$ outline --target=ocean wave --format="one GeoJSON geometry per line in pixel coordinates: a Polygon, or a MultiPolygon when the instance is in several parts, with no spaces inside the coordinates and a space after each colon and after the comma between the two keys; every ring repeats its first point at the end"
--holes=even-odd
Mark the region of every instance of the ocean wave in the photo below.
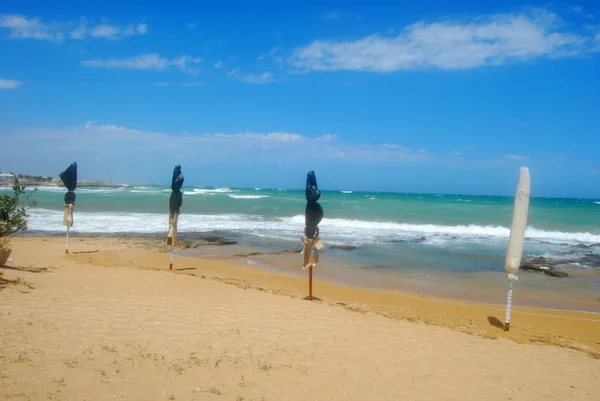
{"type": "MultiPolygon", "coordinates": [[[[504,247],[511,231],[507,228],[500,226],[414,224],[330,218],[324,218],[320,225],[321,235],[327,243],[362,245],[378,243],[410,242],[416,238],[426,237],[422,244],[442,246],[458,241],[481,244],[496,243],[504,247]]],[[[297,241],[304,229],[305,215],[300,215],[270,219],[266,219],[259,215],[235,214],[203,215],[183,213],[179,219],[179,230],[185,232],[204,232],[216,230],[223,230],[275,238],[297,241]]],[[[125,232],[156,233],[165,232],[168,227],[168,214],[148,213],[81,212],[75,211],[74,232],[105,233],[125,232]]],[[[574,246],[587,243],[600,243],[600,234],[584,232],[568,232],[548,231],[529,227],[526,233],[527,240],[539,243],[564,244],[574,246]]],[[[30,229],[42,231],[64,231],[62,224],[63,213],[59,211],[36,208],[31,210],[30,229]]]]}
{"type": "Polygon", "coordinates": [[[255,199],[266,198],[269,196],[265,195],[241,195],[229,194],[228,197],[235,199],[255,199]]]}
{"type": "Polygon", "coordinates": [[[343,190],[339,192],[346,194],[350,194],[354,192],[353,191],[347,190],[343,190]]]}
{"type": "Polygon", "coordinates": [[[41,192],[66,192],[67,190],[65,187],[61,186],[41,186],[37,187],[31,186],[27,186],[25,190],[30,191],[36,189],[41,192]]]}
{"type": "MultiPolygon", "coordinates": [[[[85,187],[81,188],[77,188],[75,191],[76,194],[82,193],[91,194],[109,194],[122,193],[128,190],[128,188],[122,187],[111,188],[107,187],[96,187],[98,188],[90,187],[85,187]]],[[[66,193],[67,189],[62,186],[49,186],[29,187],[29,186],[25,189],[29,191],[36,189],[41,192],[51,192],[66,193]]]]}
{"type": "Polygon", "coordinates": [[[600,202],[598,201],[594,201],[595,204],[599,204],[600,206],[600,202]]]}
{"type": "Polygon", "coordinates": [[[224,193],[228,193],[235,192],[229,188],[225,187],[221,188],[211,189],[198,188],[195,188],[191,190],[185,190],[183,193],[186,195],[198,195],[205,194],[212,195],[224,193]]]}
{"type": "Polygon", "coordinates": [[[171,192],[171,190],[150,189],[148,189],[142,190],[138,189],[133,189],[129,192],[134,193],[155,194],[163,193],[167,192],[171,192]]]}

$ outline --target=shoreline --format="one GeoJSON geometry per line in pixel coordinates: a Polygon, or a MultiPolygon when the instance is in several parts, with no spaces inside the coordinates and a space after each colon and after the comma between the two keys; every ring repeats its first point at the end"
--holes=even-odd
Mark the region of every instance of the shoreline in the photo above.
{"type": "MultiPolygon", "coordinates": [[[[83,181],[77,183],[77,188],[108,188],[112,189],[123,188],[134,188],[130,185],[103,182],[97,181],[83,181]]],[[[19,179],[19,184],[28,187],[53,187],[64,188],[66,193],[67,189],[64,187],[63,183],[57,180],[48,182],[44,181],[36,181],[25,179],[19,179]]],[[[12,182],[7,181],[5,182],[0,182],[0,186],[9,188],[12,186],[12,182]]]]}
{"type": "MultiPolygon", "coordinates": [[[[339,307],[355,312],[380,315],[393,320],[404,320],[439,326],[485,338],[504,338],[520,343],[542,343],[577,349],[595,358],[600,358],[600,315],[596,313],[517,306],[513,307],[511,331],[505,333],[501,327],[504,317],[504,305],[448,299],[397,291],[358,288],[322,281],[317,274],[314,283],[314,296],[318,299],[315,303],[339,307]]],[[[163,240],[125,237],[71,237],[71,254],[65,256],[63,238],[58,236],[30,237],[12,237],[13,263],[43,267],[50,264],[59,268],[65,264],[82,265],[106,268],[129,268],[192,276],[197,279],[213,281],[245,289],[302,299],[307,295],[307,277],[271,271],[244,262],[223,260],[222,256],[207,249],[203,258],[175,257],[175,270],[168,271],[168,253],[163,240]]]]}
{"type": "MultiPolygon", "coordinates": [[[[316,267],[314,278],[333,285],[366,290],[399,292],[420,296],[427,296],[455,302],[471,302],[505,307],[506,302],[507,281],[505,272],[491,271],[451,272],[438,271],[420,272],[412,268],[406,271],[370,270],[362,268],[357,264],[349,266],[342,265],[338,254],[321,253],[321,263],[316,267]]],[[[287,249],[263,248],[249,244],[237,237],[233,240],[208,233],[192,233],[182,232],[179,237],[180,246],[174,254],[179,257],[202,260],[207,259],[229,262],[251,267],[278,274],[288,275],[298,278],[307,274],[299,265],[301,245],[287,249]]],[[[596,313],[600,313],[600,292],[597,296],[583,295],[573,286],[586,279],[586,275],[595,279],[600,273],[595,271],[572,273],[566,278],[553,278],[538,272],[520,270],[513,300],[513,305],[541,309],[596,313]]],[[[102,234],[86,233],[78,233],[70,238],[100,239],[116,239],[142,241],[155,244],[159,249],[166,251],[163,234],[151,233],[106,233],[102,234]]],[[[64,239],[64,233],[57,231],[52,233],[38,232],[22,232],[19,237],[26,238],[49,238],[64,239]]]]}

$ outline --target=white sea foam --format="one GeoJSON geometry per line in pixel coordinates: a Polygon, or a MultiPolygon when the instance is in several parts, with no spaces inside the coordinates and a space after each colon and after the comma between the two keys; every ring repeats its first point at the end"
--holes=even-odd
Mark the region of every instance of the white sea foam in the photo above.
{"type": "Polygon", "coordinates": [[[212,195],[224,193],[228,193],[235,192],[229,188],[225,187],[222,188],[210,189],[199,188],[195,188],[191,190],[185,190],[183,193],[186,195],[212,195]]]}
{"type": "Polygon", "coordinates": [[[350,194],[354,192],[353,191],[347,190],[343,190],[339,192],[346,194],[350,194]]]}
{"type": "Polygon", "coordinates": [[[167,192],[171,192],[171,190],[150,189],[146,189],[142,190],[138,189],[133,189],[129,192],[134,193],[153,194],[157,194],[167,192]]]}
{"type": "MultiPolygon", "coordinates": [[[[498,226],[413,224],[329,218],[324,218],[320,225],[321,233],[328,243],[363,244],[397,242],[425,237],[430,245],[444,246],[457,241],[484,244],[494,241],[504,244],[510,233],[509,228],[498,226]]],[[[305,219],[303,215],[270,219],[255,215],[237,214],[204,215],[183,213],[179,219],[179,229],[183,232],[222,230],[297,241],[299,234],[303,232],[305,219]]],[[[76,212],[73,231],[92,233],[135,232],[144,233],[158,233],[167,231],[168,221],[167,214],[150,213],[76,212]]],[[[529,227],[526,233],[528,241],[541,242],[577,244],[582,243],[600,243],[600,234],[584,232],[569,232],[547,231],[529,227]]],[[[63,212],[37,208],[31,210],[30,230],[59,231],[63,230],[62,222],[63,212]]]]}
{"type": "Polygon", "coordinates": [[[43,192],[66,192],[67,190],[65,187],[61,186],[43,186],[37,187],[27,186],[26,189],[28,191],[34,190],[36,187],[38,191],[43,192]]]}
{"type": "Polygon", "coordinates": [[[236,199],[255,199],[266,198],[269,196],[265,195],[240,195],[231,194],[227,195],[231,198],[236,199]]]}
{"type": "Polygon", "coordinates": [[[600,206],[600,202],[598,201],[594,201],[595,204],[599,204],[600,206]]]}
{"type": "MultiPolygon", "coordinates": [[[[128,188],[122,187],[113,188],[101,187],[96,188],[77,188],[75,191],[76,194],[84,193],[89,194],[117,194],[122,193],[128,190],[128,188]]],[[[41,186],[37,187],[26,187],[27,191],[37,188],[38,191],[43,192],[51,192],[66,193],[67,189],[62,186],[41,186]]]]}

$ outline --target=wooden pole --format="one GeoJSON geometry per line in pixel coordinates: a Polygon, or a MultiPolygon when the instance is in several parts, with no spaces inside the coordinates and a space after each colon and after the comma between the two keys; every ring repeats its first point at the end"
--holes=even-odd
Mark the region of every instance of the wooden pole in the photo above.
{"type": "Polygon", "coordinates": [[[173,268],[173,245],[171,245],[170,258],[170,270],[174,269],[173,268]]]}
{"type": "Polygon", "coordinates": [[[510,319],[512,302],[513,282],[512,278],[509,282],[507,301],[507,304],[504,331],[509,331],[510,329],[510,319]]]}
{"type": "Polygon", "coordinates": [[[309,300],[312,301],[313,299],[312,291],[313,283],[313,268],[314,264],[311,264],[309,268],[309,300]]]}
{"type": "Polygon", "coordinates": [[[66,242],[65,249],[65,253],[68,254],[69,252],[69,236],[70,226],[67,225],[66,242]]]}

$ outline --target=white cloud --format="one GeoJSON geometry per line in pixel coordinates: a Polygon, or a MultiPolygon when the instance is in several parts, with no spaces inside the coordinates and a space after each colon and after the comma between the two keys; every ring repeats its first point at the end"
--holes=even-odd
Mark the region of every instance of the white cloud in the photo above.
{"type": "Polygon", "coordinates": [[[589,19],[593,19],[594,17],[595,16],[591,13],[586,12],[581,6],[575,6],[571,8],[571,11],[584,17],[589,19]]]}
{"type": "Polygon", "coordinates": [[[205,86],[206,84],[202,82],[193,82],[177,83],[163,82],[159,82],[154,84],[154,86],[163,87],[175,86],[186,87],[196,87],[205,86]]]}
{"type": "Polygon", "coordinates": [[[336,21],[340,20],[340,14],[336,12],[332,11],[332,12],[327,13],[320,16],[320,19],[332,21],[336,21]]]}
{"type": "Polygon", "coordinates": [[[281,53],[282,47],[280,46],[274,46],[265,54],[260,54],[257,58],[258,61],[268,60],[272,60],[273,61],[281,66],[284,62],[284,58],[279,55],[281,53]]]}
{"type": "Polygon", "coordinates": [[[147,24],[143,23],[135,25],[122,26],[105,24],[98,25],[94,27],[90,30],[90,36],[97,38],[104,38],[110,40],[116,40],[121,39],[128,36],[137,35],[142,35],[148,32],[147,24]]]}
{"type": "Polygon", "coordinates": [[[212,136],[222,138],[234,138],[256,140],[278,141],[285,142],[305,140],[308,139],[298,134],[279,132],[267,133],[269,134],[247,132],[246,133],[234,134],[223,134],[219,133],[215,134],[212,134],[212,136]]]}
{"type": "Polygon", "coordinates": [[[463,156],[463,153],[459,151],[454,150],[456,151],[452,152],[452,155],[455,156],[463,156]]]}
{"type": "Polygon", "coordinates": [[[428,150],[420,148],[419,150],[418,148],[416,152],[421,154],[425,154],[428,153],[428,150]]]}
{"type": "Polygon", "coordinates": [[[222,68],[223,67],[223,63],[222,60],[218,60],[217,62],[213,64],[213,68],[218,69],[222,68]]]}
{"type": "Polygon", "coordinates": [[[190,30],[192,30],[196,28],[197,26],[197,24],[195,23],[189,23],[185,26],[190,30]]]}
{"type": "Polygon", "coordinates": [[[504,156],[505,159],[514,160],[525,160],[528,158],[525,156],[513,154],[509,154],[504,156]]]}
{"type": "Polygon", "coordinates": [[[317,139],[320,140],[327,142],[331,142],[336,140],[337,139],[337,135],[335,134],[328,133],[317,139]]]}
{"type": "MultiPolygon", "coordinates": [[[[367,163],[428,162],[435,161],[434,156],[406,152],[401,149],[391,149],[365,143],[352,143],[340,141],[332,133],[316,137],[308,137],[297,133],[277,131],[262,133],[248,131],[240,133],[214,133],[202,134],[186,132],[175,134],[134,129],[112,124],[100,124],[90,121],[78,127],[49,129],[34,128],[6,131],[0,131],[0,139],[9,151],[13,149],[21,149],[24,142],[31,143],[19,157],[30,158],[45,154],[44,163],[59,162],[66,151],[75,154],[89,165],[95,164],[100,165],[108,160],[118,163],[120,168],[131,164],[130,149],[135,148],[147,162],[165,163],[174,161],[178,163],[197,164],[222,163],[247,164],[260,162],[270,164],[315,162],[324,160],[357,163],[367,163]],[[116,142],[121,146],[115,147],[116,142]]],[[[8,164],[15,164],[18,158],[8,160],[8,164]]]]}
{"type": "Polygon", "coordinates": [[[117,59],[118,58],[101,59],[92,59],[83,61],[82,64],[87,67],[100,68],[130,69],[147,70],[164,70],[173,67],[179,68],[181,71],[192,74],[198,73],[199,69],[193,67],[192,65],[200,63],[201,59],[188,56],[181,56],[173,59],[169,59],[161,56],[157,53],[139,55],[131,58],[117,59]]]}
{"type": "Polygon", "coordinates": [[[318,40],[306,46],[295,49],[289,61],[293,67],[306,70],[328,71],[341,70],[387,72],[423,68],[431,68],[461,70],[528,60],[541,57],[570,57],[599,50],[592,45],[593,37],[588,33],[579,33],[568,30],[556,14],[541,10],[537,10],[527,14],[502,14],[479,17],[467,22],[450,21],[432,22],[421,21],[406,27],[399,35],[391,37],[375,34],[353,41],[318,40]]]}
{"type": "Polygon", "coordinates": [[[118,27],[109,25],[102,24],[95,27],[90,31],[90,35],[93,37],[101,37],[111,39],[115,38],[118,34],[119,34],[120,30],[118,27]]]}
{"type": "Polygon", "coordinates": [[[397,149],[406,152],[410,152],[410,149],[401,146],[396,144],[383,144],[382,146],[385,148],[393,149],[397,149]]]}
{"type": "Polygon", "coordinates": [[[251,84],[266,84],[276,82],[276,80],[270,72],[264,72],[260,74],[251,74],[243,73],[238,69],[233,69],[229,74],[230,77],[234,77],[240,81],[251,84]]]}
{"type": "Polygon", "coordinates": [[[53,42],[60,42],[68,38],[79,40],[89,37],[115,40],[134,35],[145,35],[148,31],[148,27],[146,23],[128,24],[120,23],[116,24],[96,23],[89,23],[86,18],[82,18],[77,21],[66,20],[60,21],[45,21],[37,17],[28,17],[23,15],[13,14],[0,14],[0,28],[7,29],[9,38],[22,39],[30,39],[45,40],[53,42]]]}
{"type": "Polygon", "coordinates": [[[84,39],[88,34],[88,30],[87,21],[85,18],[81,18],[77,26],[70,32],[70,36],[72,39],[79,40],[84,39]]]}
{"type": "Polygon", "coordinates": [[[47,40],[52,41],[60,41],[64,39],[63,28],[59,23],[53,21],[47,22],[43,22],[38,18],[29,18],[25,16],[12,14],[0,14],[0,28],[8,29],[10,38],[47,40]]]}
{"type": "Polygon", "coordinates": [[[14,89],[20,87],[23,83],[23,82],[15,80],[10,80],[0,79],[0,89],[14,89]]]}

